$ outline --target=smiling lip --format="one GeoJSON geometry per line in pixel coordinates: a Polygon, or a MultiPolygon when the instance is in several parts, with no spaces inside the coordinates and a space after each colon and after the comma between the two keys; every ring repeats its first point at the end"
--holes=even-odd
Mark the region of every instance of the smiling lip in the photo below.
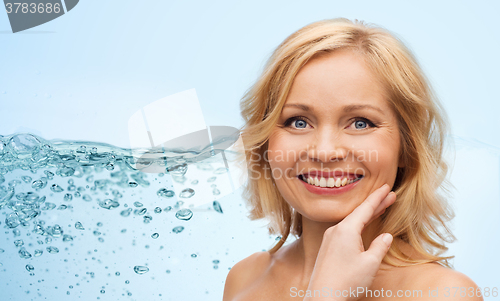
{"type": "Polygon", "coordinates": [[[353,179],[357,178],[362,177],[362,175],[358,175],[356,174],[339,171],[332,172],[312,171],[307,173],[301,174],[301,176],[308,177],[321,177],[328,178],[332,177],[339,178],[347,177],[349,179],[353,179]]]}
{"type": "Polygon", "coordinates": [[[338,187],[331,187],[333,188],[325,187],[320,187],[313,185],[307,183],[300,179],[300,176],[296,179],[301,182],[309,192],[320,195],[338,195],[346,192],[349,191],[355,187],[362,179],[362,178],[350,184],[344,186],[338,187]]]}

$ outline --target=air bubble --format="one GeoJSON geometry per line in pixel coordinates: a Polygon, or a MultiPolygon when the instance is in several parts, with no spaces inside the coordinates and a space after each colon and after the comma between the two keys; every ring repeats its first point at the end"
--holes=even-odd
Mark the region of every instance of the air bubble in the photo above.
{"type": "Polygon", "coordinates": [[[192,211],[188,209],[182,209],[178,211],[177,211],[175,215],[179,220],[182,220],[187,221],[191,219],[193,215],[192,211]]]}
{"type": "Polygon", "coordinates": [[[213,207],[216,212],[223,213],[223,211],[219,202],[217,201],[213,201],[213,207]]]}
{"type": "Polygon", "coordinates": [[[54,192],[56,192],[56,193],[64,191],[64,189],[57,184],[53,184],[50,189],[54,192]]]}
{"type": "Polygon", "coordinates": [[[177,234],[182,232],[184,229],[184,227],[182,226],[176,226],[178,227],[174,227],[172,230],[172,232],[177,234]]]}
{"type": "Polygon", "coordinates": [[[26,183],[30,183],[32,180],[32,178],[28,176],[22,176],[21,179],[26,183]]]}
{"type": "Polygon", "coordinates": [[[137,274],[141,275],[147,273],[149,270],[149,268],[144,266],[135,266],[134,268],[134,272],[137,274]]]}
{"type": "Polygon", "coordinates": [[[175,192],[174,191],[163,188],[162,188],[157,191],[157,195],[161,197],[170,198],[174,196],[175,194],[175,192]]]}
{"type": "Polygon", "coordinates": [[[105,209],[111,210],[111,209],[119,207],[120,204],[116,201],[109,199],[105,199],[107,200],[101,201],[99,202],[99,206],[105,209]]]}
{"type": "Polygon", "coordinates": [[[185,174],[186,174],[188,167],[186,163],[181,163],[183,164],[178,164],[170,166],[169,165],[166,169],[166,172],[171,174],[174,176],[181,176],[185,174]]]}
{"type": "Polygon", "coordinates": [[[75,169],[71,167],[67,167],[66,166],[59,168],[56,172],[56,174],[62,177],[67,177],[71,176],[75,173],[75,169]]]}
{"type": "Polygon", "coordinates": [[[59,249],[55,247],[51,246],[50,246],[45,249],[51,254],[55,254],[59,253],[59,249]]]}
{"type": "Polygon", "coordinates": [[[54,173],[51,172],[47,170],[44,171],[44,172],[48,179],[51,180],[54,178],[54,173]]]}
{"type": "Polygon", "coordinates": [[[82,224],[81,222],[76,222],[75,224],[75,228],[79,230],[85,230],[85,229],[82,224]]]}
{"type": "Polygon", "coordinates": [[[187,188],[183,190],[182,190],[180,194],[179,193],[179,197],[184,198],[191,198],[195,193],[195,191],[191,188],[187,188]]]}
{"type": "Polygon", "coordinates": [[[18,253],[20,257],[24,259],[28,259],[32,257],[32,255],[23,247],[22,246],[18,253]]]}
{"type": "Polygon", "coordinates": [[[132,212],[132,208],[127,208],[129,209],[122,210],[120,213],[120,215],[124,217],[128,217],[131,213],[132,212]]]}
{"type": "Polygon", "coordinates": [[[139,215],[143,215],[147,212],[147,208],[141,208],[143,209],[138,209],[134,210],[134,214],[139,215]]]}

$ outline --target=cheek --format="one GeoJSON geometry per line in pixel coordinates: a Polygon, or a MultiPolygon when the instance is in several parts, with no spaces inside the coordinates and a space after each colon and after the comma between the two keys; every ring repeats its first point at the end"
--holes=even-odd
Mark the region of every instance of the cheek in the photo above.
{"type": "Polygon", "coordinates": [[[274,134],[272,135],[271,135],[268,141],[268,147],[267,154],[268,155],[263,158],[266,159],[267,157],[268,162],[271,166],[272,168],[275,164],[275,162],[278,162],[277,158],[280,153],[282,153],[283,149],[282,150],[283,145],[280,141],[279,136],[275,134],[274,134]]]}
{"type": "Polygon", "coordinates": [[[352,141],[354,159],[369,168],[378,169],[383,169],[392,168],[392,165],[398,164],[399,152],[400,145],[399,140],[399,135],[393,135],[393,133],[380,133],[379,135],[367,136],[352,141]]]}
{"type": "Polygon", "coordinates": [[[288,165],[293,164],[297,158],[298,151],[300,146],[300,141],[291,137],[287,133],[279,132],[275,132],[269,137],[267,157],[271,166],[284,166],[288,165]]]}
{"type": "Polygon", "coordinates": [[[274,133],[270,136],[269,140],[267,154],[264,158],[265,161],[267,157],[267,162],[271,169],[272,176],[277,183],[280,177],[275,177],[276,173],[286,168],[286,162],[284,162],[284,155],[286,152],[286,145],[284,144],[287,140],[282,139],[282,135],[274,133]]]}
{"type": "Polygon", "coordinates": [[[282,135],[276,130],[274,130],[269,137],[268,142],[268,148],[269,156],[272,156],[272,153],[277,150],[281,149],[282,145],[282,135]]]}

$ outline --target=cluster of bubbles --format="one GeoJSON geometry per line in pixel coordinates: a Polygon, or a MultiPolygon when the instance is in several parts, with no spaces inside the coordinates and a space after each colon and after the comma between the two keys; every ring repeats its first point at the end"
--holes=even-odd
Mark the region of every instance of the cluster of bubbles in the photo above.
{"type": "MultiPolygon", "coordinates": [[[[76,237],[63,226],[56,224],[49,225],[49,219],[45,217],[60,212],[71,211],[75,202],[88,203],[113,212],[125,218],[131,216],[142,217],[143,223],[148,224],[153,220],[153,214],[172,213],[177,220],[190,221],[194,215],[190,208],[183,208],[184,200],[193,197],[196,192],[193,188],[186,188],[177,194],[169,187],[160,188],[156,193],[158,198],[177,201],[168,206],[148,208],[138,201],[133,202],[133,206],[128,206],[123,197],[123,189],[132,189],[137,187],[148,188],[151,184],[147,174],[135,169],[136,158],[132,155],[132,151],[100,143],[57,141],[48,141],[31,134],[17,134],[5,137],[0,136],[0,212],[5,216],[3,225],[7,233],[11,232],[15,239],[8,251],[15,249],[21,259],[32,259],[48,254],[58,254],[61,249],[51,244],[56,241],[71,243],[76,237]],[[23,239],[23,231],[25,236],[36,236],[37,246],[30,249],[23,239]],[[109,171],[109,179],[95,179],[95,174],[104,170],[109,171]],[[68,183],[65,188],[63,182],[68,183]]],[[[183,183],[187,180],[184,176],[188,167],[186,160],[181,157],[165,159],[165,173],[170,174],[173,180],[183,183]]],[[[218,175],[226,172],[225,168],[213,170],[214,175],[207,179],[206,183],[214,183],[218,175]]],[[[140,275],[148,273],[149,267],[135,264],[133,271],[140,275]]],[[[86,226],[80,221],[76,221],[73,228],[83,233],[86,226]]],[[[223,213],[220,203],[214,200],[211,209],[219,213],[223,213]]],[[[25,268],[31,276],[35,276],[35,265],[28,263],[25,268]]],[[[175,226],[170,231],[176,235],[184,231],[184,226],[175,226]]],[[[213,196],[221,194],[216,184],[211,184],[213,196]]],[[[92,232],[102,243],[103,239],[99,229],[92,232]]],[[[210,164],[198,164],[199,169],[211,170],[210,164]]],[[[161,236],[157,231],[150,235],[155,240],[161,236]]],[[[213,260],[213,268],[218,269],[219,260],[213,260]]],[[[191,185],[197,185],[199,180],[192,180],[191,185]]],[[[164,172],[155,176],[164,177],[164,172]]],[[[5,252],[4,248],[0,250],[0,254],[5,252]]]]}

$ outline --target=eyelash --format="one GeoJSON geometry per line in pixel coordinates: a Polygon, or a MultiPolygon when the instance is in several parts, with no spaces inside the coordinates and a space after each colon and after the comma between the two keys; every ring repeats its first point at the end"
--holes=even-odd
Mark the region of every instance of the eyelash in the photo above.
{"type": "MultiPolygon", "coordinates": [[[[288,119],[284,122],[283,127],[289,127],[292,123],[293,121],[298,120],[302,120],[308,123],[307,118],[303,116],[295,116],[288,119]]],[[[356,121],[360,121],[360,120],[365,122],[371,127],[378,127],[375,123],[364,117],[356,117],[352,120],[351,124],[356,121]]],[[[365,129],[360,129],[363,130],[365,129]]]]}

